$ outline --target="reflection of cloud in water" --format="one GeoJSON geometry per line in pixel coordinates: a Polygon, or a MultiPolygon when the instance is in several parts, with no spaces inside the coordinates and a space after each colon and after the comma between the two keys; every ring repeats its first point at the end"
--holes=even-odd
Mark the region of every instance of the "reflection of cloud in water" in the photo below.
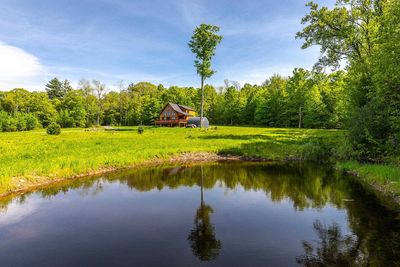
{"type": "Polygon", "coordinates": [[[7,225],[16,223],[20,221],[26,217],[27,216],[32,214],[38,209],[40,205],[40,201],[34,201],[32,198],[31,200],[24,203],[19,203],[19,202],[14,200],[14,201],[9,204],[6,211],[1,213],[0,214],[0,227],[3,227],[7,225]]]}

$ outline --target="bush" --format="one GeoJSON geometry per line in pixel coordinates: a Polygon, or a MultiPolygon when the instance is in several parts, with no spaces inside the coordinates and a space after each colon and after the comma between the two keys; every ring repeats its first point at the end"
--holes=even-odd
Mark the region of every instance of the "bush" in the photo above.
{"type": "Polygon", "coordinates": [[[8,132],[21,131],[31,130],[34,129],[39,126],[39,122],[38,120],[34,115],[30,114],[26,114],[20,113],[15,116],[11,116],[5,112],[0,112],[0,131],[8,132]]]}
{"type": "Polygon", "coordinates": [[[0,131],[3,131],[3,126],[4,128],[7,123],[8,118],[8,114],[6,112],[2,111],[0,111],[0,131]]]}
{"type": "Polygon", "coordinates": [[[16,124],[18,132],[19,131],[25,131],[27,130],[27,126],[26,121],[24,114],[18,114],[15,119],[16,119],[16,124]]]}
{"type": "Polygon", "coordinates": [[[47,134],[52,135],[59,135],[61,132],[61,128],[59,124],[52,122],[54,123],[49,124],[49,127],[48,125],[46,132],[47,130],[47,134]]]}
{"type": "Polygon", "coordinates": [[[39,126],[39,122],[37,118],[34,116],[30,114],[28,114],[25,116],[26,126],[26,130],[32,130],[38,127],[39,126]]]}
{"type": "Polygon", "coordinates": [[[3,125],[3,126],[2,130],[6,132],[13,132],[17,131],[17,119],[16,119],[13,117],[8,117],[3,125]]]}

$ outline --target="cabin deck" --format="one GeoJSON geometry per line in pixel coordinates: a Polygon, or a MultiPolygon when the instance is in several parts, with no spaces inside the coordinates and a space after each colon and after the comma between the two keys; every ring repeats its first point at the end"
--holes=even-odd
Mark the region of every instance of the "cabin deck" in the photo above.
{"type": "Polygon", "coordinates": [[[174,127],[176,126],[181,127],[185,127],[187,124],[187,120],[183,119],[176,119],[174,120],[156,120],[155,123],[156,127],[157,125],[159,126],[174,127]]]}

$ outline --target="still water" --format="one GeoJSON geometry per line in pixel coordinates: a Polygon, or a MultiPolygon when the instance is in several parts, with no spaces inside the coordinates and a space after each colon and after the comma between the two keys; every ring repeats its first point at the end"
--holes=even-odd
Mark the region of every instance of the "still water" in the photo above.
{"type": "Polygon", "coordinates": [[[215,163],[202,165],[148,168],[119,172],[95,178],[78,180],[57,185],[15,198],[4,199],[0,204],[0,266],[221,266],[381,266],[400,266],[400,219],[398,211],[382,203],[379,198],[352,179],[340,175],[330,170],[315,166],[268,163],[215,163]]]}

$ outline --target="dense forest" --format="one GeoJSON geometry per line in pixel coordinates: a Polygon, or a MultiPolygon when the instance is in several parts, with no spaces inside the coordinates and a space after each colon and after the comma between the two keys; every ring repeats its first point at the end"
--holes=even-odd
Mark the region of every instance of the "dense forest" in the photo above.
{"type": "MultiPolygon", "coordinates": [[[[348,129],[348,146],[352,148],[352,156],[362,161],[381,161],[399,155],[400,123],[400,2],[391,0],[338,0],[334,8],[320,7],[311,1],[308,5],[311,11],[302,20],[303,30],[297,33],[296,38],[304,40],[303,49],[316,45],[321,48],[321,57],[312,70],[295,69],[289,78],[276,74],[269,78],[261,85],[246,84],[242,86],[235,82],[225,81],[225,86],[216,88],[210,85],[204,87],[204,113],[212,124],[225,125],[257,125],[275,127],[334,128],[348,129]],[[341,64],[343,70],[338,70],[341,64]]],[[[0,129],[6,131],[27,130],[39,127],[45,127],[52,122],[57,122],[63,127],[88,127],[92,125],[144,125],[151,124],[167,101],[191,106],[199,110],[201,90],[191,87],[185,87],[156,85],[146,82],[131,84],[125,87],[121,85],[119,91],[109,91],[105,85],[98,81],[80,80],[78,88],[72,88],[67,80],[63,82],[55,78],[46,85],[44,92],[32,92],[22,89],[17,89],[0,93],[0,129]]]]}
{"type": "MultiPolygon", "coordinates": [[[[142,82],[130,85],[117,92],[113,91],[107,92],[106,86],[97,81],[81,80],[79,88],[73,90],[68,81],[61,82],[55,78],[46,85],[46,92],[32,92],[22,89],[16,89],[0,94],[0,125],[3,131],[28,130],[37,127],[45,127],[51,122],[55,121],[63,127],[88,127],[94,125],[147,125],[152,124],[165,104],[171,102],[187,105],[199,110],[200,98],[200,90],[192,87],[183,87],[173,86],[167,89],[162,85],[156,85],[146,82],[142,82]]],[[[344,96],[344,72],[336,72],[328,75],[313,73],[300,69],[296,69],[291,77],[286,78],[275,74],[261,86],[246,84],[242,87],[236,82],[225,81],[225,87],[215,88],[210,85],[205,85],[205,114],[213,124],[242,125],[258,125],[280,127],[337,128],[343,127],[345,118],[346,102],[344,96]]]]}

